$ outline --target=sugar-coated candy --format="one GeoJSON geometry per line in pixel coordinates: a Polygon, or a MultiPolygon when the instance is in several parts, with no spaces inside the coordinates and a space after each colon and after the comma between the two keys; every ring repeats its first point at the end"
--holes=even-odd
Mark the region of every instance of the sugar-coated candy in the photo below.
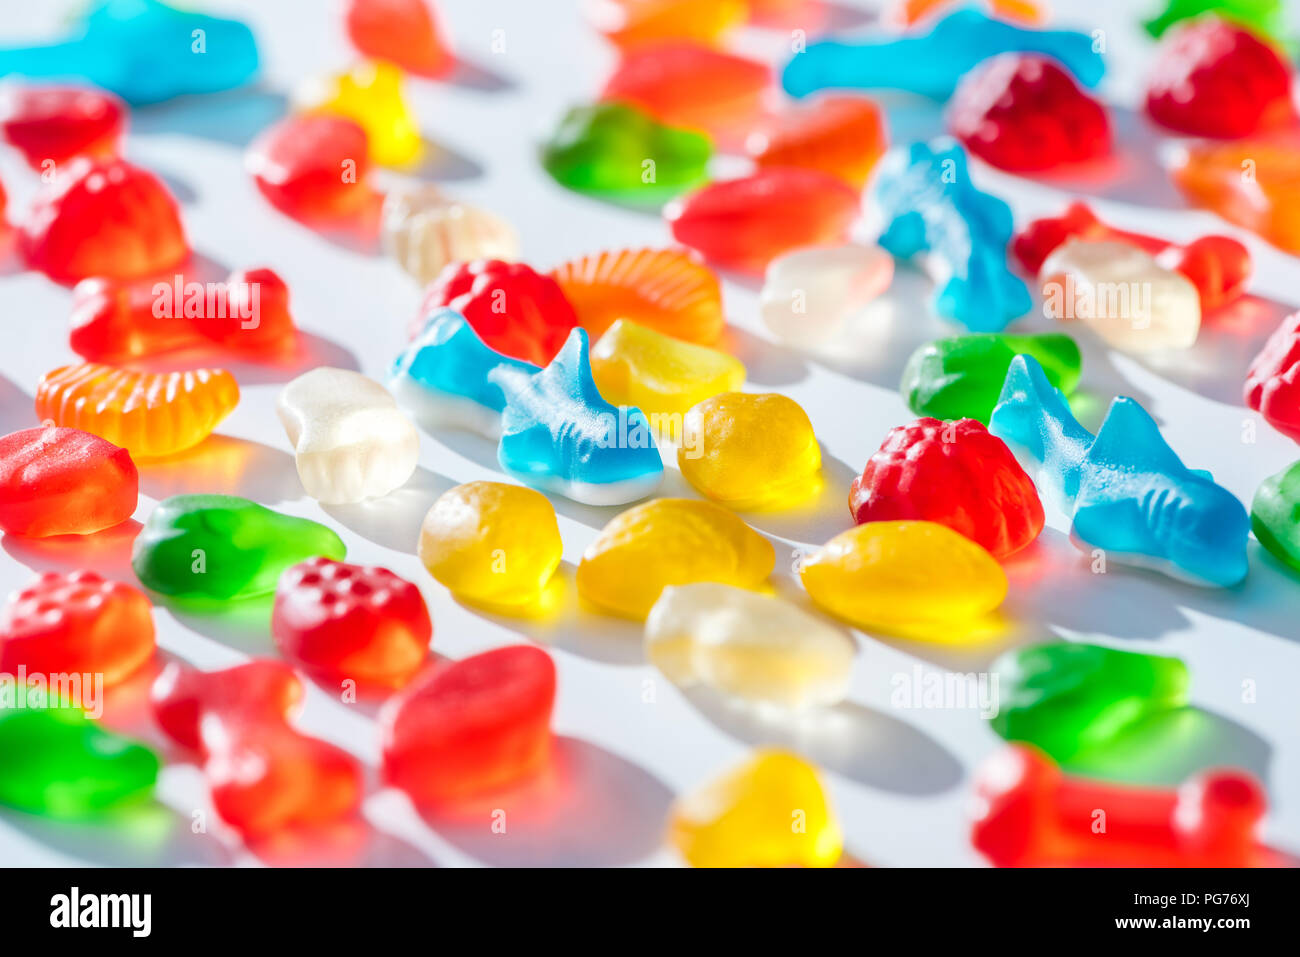
{"type": "Polygon", "coordinates": [[[505,789],[540,772],[549,760],[552,738],[550,723],[556,688],[555,666],[547,652],[533,646],[519,645],[496,649],[454,662],[435,664],[389,702],[381,716],[383,779],[403,790],[417,806],[435,806],[473,798],[505,789]]]}
{"type": "Polygon", "coordinates": [[[1247,406],[1259,412],[1272,427],[1295,440],[1300,442],[1300,340],[1300,311],[1285,318],[1271,335],[1249,367],[1244,389],[1244,398],[1247,406]]]}
{"type": "Polygon", "coordinates": [[[1081,355],[1078,345],[1067,335],[1055,333],[1021,336],[993,333],[964,335],[936,340],[918,348],[905,365],[899,389],[904,399],[914,413],[941,419],[972,418],[987,425],[998,399],[1012,359],[1018,354],[1029,354],[1039,362],[1051,384],[1068,396],[1075,390],[1081,370],[1081,355]]]}
{"type": "Polygon", "coordinates": [[[822,452],[806,412],[794,400],[777,393],[726,392],[700,402],[687,412],[682,423],[683,438],[677,453],[678,466],[685,479],[703,495],[734,508],[753,508],[803,500],[817,490],[822,452]]]}
{"type": "Polygon", "coordinates": [[[1112,743],[1145,720],[1188,704],[1189,671],[1180,659],[1134,652],[1079,642],[1052,641],[1015,648],[998,658],[991,667],[1003,691],[998,710],[989,723],[1005,740],[1031,743],[1059,763],[1112,743]]]}
{"type": "Polygon", "coordinates": [[[815,169],[837,177],[856,189],[861,189],[887,146],[885,121],[880,107],[867,97],[853,94],[837,94],[820,97],[812,103],[795,106],[759,125],[746,139],[745,150],[759,168],[787,166],[815,169]]]}
{"type": "Polygon", "coordinates": [[[978,332],[996,332],[1031,309],[1032,301],[1026,285],[1007,268],[1006,248],[1012,234],[1012,212],[1005,202],[976,188],[972,183],[966,153],[956,141],[944,137],[929,144],[918,142],[883,164],[874,189],[887,226],[877,242],[896,258],[907,259],[928,251],[937,271],[934,307],[938,314],[978,332]]]}
{"type": "Polygon", "coordinates": [[[843,835],[814,767],[792,753],[774,749],[758,750],[745,762],[704,787],[677,800],[670,811],[669,840],[691,867],[833,867],[843,852],[843,835]],[[803,826],[791,826],[796,818],[803,826]]]}
{"type": "Polygon", "coordinates": [[[395,64],[403,70],[423,77],[441,77],[454,66],[454,58],[448,49],[438,25],[430,0],[348,0],[344,13],[344,23],[348,39],[356,50],[367,57],[395,64]]]}
{"type": "Polygon", "coordinates": [[[271,126],[252,143],[245,157],[245,166],[265,198],[283,213],[310,224],[324,224],[344,219],[360,210],[373,194],[366,181],[370,164],[366,132],[356,122],[340,115],[292,115],[271,126]]]}
{"type": "Polygon", "coordinates": [[[648,413],[683,414],[698,403],[720,393],[734,391],[743,384],[746,374],[744,365],[732,356],[712,348],[678,340],[626,319],[618,319],[591,348],[591,362],[593,377],[602,396],[615,405],[637,407],[648,413]]]}
{"type": "Polygon", "coordinates": [[[699,251],[704,257],[720,267],[760,275],[769,262],[782,253],[805,246],[842,243],[860,210],[860,194],[841,180],[817,170],[779,167],[762,170],[742,178],[714,182],[666,206],[664,214],[676,241],[699,251]]]}
{"type": "Polygon", "coordinates": [[[186,260],[191,253],[181,225],[178,204],[162,181],[152,173],[119,158],[98,159],[78,158],[69,163],[36,197],[19,228],[19,248],[27,263],[56,281],[68,282],[94,276],[118,279],[130,279],[168,271],[186,260]]]}
{"type": "Polygon", "coordinates": [[[117,154],[126,124],[126,105],[107,91],[65,86],[31,86],[19,85],[0,90],[0,134],[8,144],[18,150],[32,169],[45,172],[50,162],[56,167],[78,156],[109,157],[117,154]]]}
{"type": "Polygon", "coordinates": [[[259,58],[255,38],[249,27],[241,21],[214,17],[172,7],[157,0],[99,0],[65,39],[46,45],[0,48],[0,75],[17,74],[29,77],[81,78],[113,92],[134,106],[153,104],[178,96],[220,92],[244,85],[258,72],[259,58]]]}
{"type": "Polygon", "coordinates": [[[338,116],[355,122],[364,130],[370,158],[379,165],[400,168],[412,166],[424,153],[424,144],[416,119],[404,96],[401,70],[391,62],[379,61],[359,63],[349,71],[321,79],[307,85],[297,102],[305,112],[338,116]]]}
{"type": "Polygon", "coordinates": [[[1300,461],[1263,480],[1256,492],[1251,503],[1251,527],[1259,543],[1276,558],[1294,570],[1300,572],[1300,461]]]}
{"type": "Polygon", "coordinates": [[[789,95],[801,97],[825,88],[892,89],[910,91],[944,102],[950,98],[963,76],[989,57],[1008,52],[1038,53],[1058,61],[1086,86],[1095,88],[1104,74],[1104,63],[1089,35],[1077,32],[1027,29],[989,17],[970,7],[947,15],[927,30],[912,31],[902,35],[884,34],[861,41],[819,41],[796,53],[783,70],[782,85],[789,95]]]}
{"type": "Polygon", "coordinates": [[[992,757],[977,773],[974,787],[976,812],[972,828],[972,845],[997,867],[1217,867],[1278,866],[1281,857],[1258,843],[1256,833],[1267,809],[1267,798],[1258,780],[1238,769],[1211,769],[1194,776],[1176,790],[1126,785],[1068,777],[1036,748],[1013,744],[992,757]],[[1097,833],[1097,810],[1105,809],[1105,833],[1097,833]]]}
{"type": "Polygon", "coordinates": [[[662,480],[663,466],[650,423],[641,409],[613,406],[601,396],[592,376],[587,331],[577,328],[570,335],[566,345],[544,369],[531,375],[501,364],[488,373],[490,380],[500,386],[505,397],[497,459],[505,472],[526,484],[591,505],[612,505],[634,501],[650,494],[662,480]]]}
{"type": "Polygon", "coordinates": [[[975,69],[959,84],[948,110],[949,128],[971,153],[998,168],[1014,172],[1042,171],[1093,160],[1107,155],[1111,149],[1111,129],[1108,114],[1102,103],[1083,92],[1069,74],[1048,57],[1034,54],[1004,54],[975,69]]]}
{"type": "Polygon", "coordinates": [[[507,263],[497,259],[449,264],[426,291],[419,320],[412,330],[413,334],[424,329],[424,318],[433,308],[446,306],[461,314],[485,343],[495,351],[541,366],[549,362],[559,351],[578,321],[573,308],[554,279],[522,263],[507,263]]]}
{"type": "Polygon", "coordinates": [[[33,537],[92,533],[118,525],[131,517],[138,503],[139,473],[128,452],[96,435],[76,429],[46,426],[18,431],[0,438],[0,531],[14,535],[33,537]]]}
{"type": "Polygon", "coordinates": [[[1300,174],[1300,140],[1283,140],[1276,138],[1259,138],[1222,143],[1204,142],[1189,144],[1170,171],[1173,181],[1191,202],[1214,211],[1228,221],[1253,231],[1286,252],[1300,253],[1300,174]],[[1249,177],[1242,175],[1247,169],[1252,173],[1249,177]]]}
{"type": "Polygon", "coordinates": [[[676,339],[710,345],[718,340],[725,325],[718,279],[712,271],[686,250],[641,248],[602,252],[571,260],[553,269],[551,274],[574,309],[580,323],[593,338],[601,336],[617,319],[627,319],[676,339]]]}
{"type": "Polygon", "coordinates": [[[43,375],[36,386],[35,409],[38,420],[90,432],[127,449],[135,459],[166,457],[192,447],[205,439],[239,402],[239,388],[232,375],[221,368],[164,373],[141,372],[94,363],[61,367],[43,375]]]}
{"type": "Polygon", "coordinates": [[[352,565],[318,555],[284,570],[277,585],[271,621],[271,634],[284,655],[311,673],[341,681],[352,680],[367,686],[399,687],[412,677],[427,659],[433,624],[418,587],[382,567],[352,565]]]}
{"type": "Polygon", "coordinates": [[[1071,538],[1081,549],[1101,549],[1108,560],[1155,568],[1177,578],[1208,586],[1232,586],[1247,574],[1246,544],[1250,525],[1243,505],[1204,471],[1187,468],[1167,444],[1151,416],[1132,398],[1116,397],[1095,437],[1074,419],[1063,395],[1052,386],[1034,358],[1022,355],[1013,360],[991,420],[991,431],[1040,466],[1039,485],[1051,488],[1072,517],[1071,538]]]}
{"type": "Polygon", "coordinates": [[[719,583],[704,582],[666,587],[648,615],[645,627],[645,646],[648,659],[674,683],[686,687],[701,684],[735,698],[762,705],[796,709],[834,705],[846,697],[855,649],[854,642],[843,630],[785,600],[719,583]]]}
{"type": "Polygon", "coordinates": [[[760,315],[769,329],[785,342],[798,345],[814,344],[831,336],[853,315],[886,290],[893,280],[894,259],[878,247],[846,243],[841,245],[797,249],[776,257],[767,266],[760,298],[760,315]]]}
{"type": "Polygon", "coordinates": [[[135,541],[132,562],[136,575],[147,588],[162,594],[181,598],[242,599],[272,592],[285,568],[317,555],[342,561],[347,549],[335,531],[313,521],[279,513],[246,499],[232,495],[176,495],[157,504],[135,541]]]}
{"type": "Polygon", "coordinates": [[[139,589],[121,582],[107,581],[92,571],[78,571],[70,573],[47,572],[38,576],[24,588],[11,594],[0,616],[0,673],[13,676],[21,667],[29,675],[53,676],[63,674],[102,675],[104,687],[116,685],[140,668],[154,653],[155,641],[150,602],[139,589]]]}
{"type": "Polygon", "coordinates": [[[1194,285],[1183,275],[1160,265],[1149,253],[1122,241],[1069,239],[1049,255],[1040,272],[1045,314],[1055,318],[1081,321],[1111,347],[1133,353],[1187,348],[1194,344],[1201,324],[1200,297],[1194,285]]]}
{"type": "Polygon", "coordinates": [[[707,136],[693,129],[662,123],[640,107],[622,102],[608,102],[571,108],[542,148],[541,160],[545,169],[558,183],[574,190],[630,204],[658,204],[704,181],[713,146],[707,136]]]}
{"type": "Polygon", "coordinates": [[[1175,24],[1201,17],[1206,14],[1214,14],[1226,20],[1246,26],[1262,36],[1280,40],[1284,38],[1284,15],[1283,0],[1167,0],[1165,8],[1158,16],[1146,21],[1143,25],[1152,36],[1159,38],[1175,24]]]}
{"type": "Polygon", "coordinates": [[[607,610],[635,620],[644,620],[666,586],[708,581],[748,588],[758,587],[772,571],[775,561],[774,547],[729,510],[713,503],[694,499],[655,499],[627,510],[610,521],[585,551],[575,577],[580,596],[607,610]]]}
{"type": "Polygon", "coordinates": [[[593,0],[587,7],[588,17],[595,28],[619,48],[627,49],[654,44],[667,40],[688,40],[704,44],[717,43],[724,34],[744,21],[747,11],[746,0],[593,0]]]}
{"type": "Polygon", "coordinates": [[[486,259],[512,261],[519,255],[519,237],[513,226],[493,213],[451,198],[433,185],[422,185],[410,189],[390,191],[384,199],[381,215],[381,242],[384,249],[404,270],[422,284],[430,283],[449,263],[486,259]]]}
{"type": "Polygon", "coordinates": [[[477,604],[505,608],[527,606],[539,600],[562,558],[562,543],[553,506],[545,496],[530,488],[496,482],[476,481],[456,486],[439,497],[422,521],[417,554],[432,576],[458,597],[477,604]]]}

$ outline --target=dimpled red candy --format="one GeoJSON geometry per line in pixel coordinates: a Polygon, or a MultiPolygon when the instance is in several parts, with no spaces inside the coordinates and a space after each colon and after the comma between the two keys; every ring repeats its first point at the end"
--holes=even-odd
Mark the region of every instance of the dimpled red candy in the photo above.
{"type": "Polygon", "coordinates": [[[1012,171],[1037,171],[1090,160],[1108,154],[1111,147],[1111,129],[1105,106],[1083,92],[1071,75],[1049,58],[1028,54],[1005,54],[988,62],[963,78],[952,99],[949,115],[950,130],[978,157],[999,168],[1012,171]]]}
{"type": "Polygon", "coordinates": [[[1245,384],[1244,398],[1250,408],[1260,412],[1267,422],[1279,431],[1295,440],[1300,442],[1300,311],[1287,317],[1272,334],[1250,365],[1245,384]]]}
{"type": "Polygon", "coordinates": [[[281,652],[312,672],[338,679],[395,687],[404,684],[425,662],[433,626],[418,587],[383,568],[359,566],[317,557],[290,567],[280,576],[272,616],[272,633],[281,652]]]}
{"type": "Polygon", "coordinates": [[[408,72],[434,78],[445,73],[454,65],[454,60],[440,39],[436,21],[429,0],[348,0],[345,10],[345,25],[349,40],[358,51],[370,58],[391,62],[408,72]]]}
{"type": "Polygon", "coordinates": [[[121,159],[77,159],[73,160],[34,201],[20,227],[19,248],[28,263],[56,281],[73,281],[93,276],[130,280],[171,270],[190,257],[190,250],[181,224],[178,205],[163,182],[152,173],[121,159]]]}
{"type": "Polygon", "coordinates": [[[0,135],[23,155],[29,166],[42,171],[48,162],[60,165],[76,156],[108,157],[118,153],[120,140],[126,126],[126,106],[121,100],[106,91],[71,87],[39,87],[15,86],[0,93],[0,135]]]}
{"type": "Polygon", "coordinates": [[[324,114],[291,115],[265,131],[249,148],[245,164],[259,189],[271,204],[287,215],[308,222],[326,222],[345,218],[360,209],[373,194],[366,182],[369,166],[369,149],[367,136],[361,126],[346,118],[324,114]]]}
{"type": "Polygon", "coordinates": [[[665,217],[677,242],[695,249],[717,266],[760,275],[768,263],[783,252],[800,247],[833,244],[845,241],[850,227],[859,212],[859,193],[840,179],[817,170],[779,167],[761,170],[747,177],[712,183],[665,207],[665,217]]]}
{"type": "Polygon", "coordinates": [[[892,429],[850,489],[849,507],[858,524],[877,521],[920,520],[944,524],[982,546],[997,559],[1006,558],[1030,544],[1044,528],[1044,514],[1036,488],[1005,444],[974,419],[947,421],[925,418],[892,429]]]}
{"type": "Polygon", "coordinates": [[[127,451],[94,434],[73,428],[46,426],[23,430],[0,437],[0,530],[13,535],[32,537],[92,533],[118,525],[131,517],[138,503],[138,471],[127,451]]]}
{"type": "Polygon", "coordinates": [[[533,646],[511,646],[476,655],[457,662],[436,664],[390,701],[381,719],[384,776],[389,783],[404,790],[417,805],[430,805],[471,797],[505,787],[539,770],[548,759],[551,741],[550,719],[554,700],[556,679],[554,664],[547,653],[533,646]]]}
{"type": "Polygon", "coordinates": [[[431,309],[445,306],[459,312],[488,346],[499,352],[544,367],[564,345],[570,331],[578,325],[576,313],[553,278],[536,272],[527,265],[496,260],[477,260],[472,262],[449,264],[427,289],[419,320],[411,333],[418,332],[431,309]]]}
{"type": "Polygon", "coordinates": [[[1291,96],[1292,72],[1286,60],[1272,47],[1246,29],[1211,17],[1181,26],[1161,44],[1146,94],[1146,111],[1157,123],[1181,133],[1209,137],[1236,138],[1290,123],[1296,115],[1291,96]]]}

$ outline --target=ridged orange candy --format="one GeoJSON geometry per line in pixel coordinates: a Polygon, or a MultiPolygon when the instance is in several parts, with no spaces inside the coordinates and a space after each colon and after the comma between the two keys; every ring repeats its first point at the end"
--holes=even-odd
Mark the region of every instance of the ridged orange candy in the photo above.
{"type": "Polygon", "coordinates": [[[787,166],[815,169],[832,175],[860,190],[887,147],[885,125],[880,108],[868,97],[846,94],[823,97],[804,107],[797,107],[763,125],[749,136],[746,142],[746,150],[760,168],[787,166]]]}
{"type": "Polygon", "coordinates": [[[619,48],[626,49],[671,39],[690,40],[707,44],[717,44],[724,34],[744,21],[748,10],[744,0],[592,0],[588,5],[588,18],[596,29],[619,48]]]}

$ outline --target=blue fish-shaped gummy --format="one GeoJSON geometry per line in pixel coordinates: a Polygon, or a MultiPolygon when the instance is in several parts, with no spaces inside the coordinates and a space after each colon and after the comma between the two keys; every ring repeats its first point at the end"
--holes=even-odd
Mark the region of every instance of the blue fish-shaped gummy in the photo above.
{"type": "Polygon", "coordinates": [[[1030,29],[999,21],[970,8],[957,11],[937,22],[928,33],[914,32],[901,36],[889,35],[857,42],[824,41],[811,44],[786,64],[781,83],[788,94],[799,98],[826,88],[905,90],[943,101],[950,99],[962,77],[989,57],[1010,52],[1039,53],[1057,60],[1087,87],[1095,87],[1104,75],[1105,65],[1090,35],[1070,31],[1030,29]]]}
{"type": "Polygon", "coordinates": [[[999,400],[990,418],[990,431],[1042,465],[1042,479],[1052,484],[1073,516],[1072,535],[1078,542],[1105,550],[1119,561],[1155,567],[1174,577],[1206,585],[1230,587],[1243,579],[1248,571],[1246,547],[1250,525],[1244,505],[1204,471],[1186,467],[1165,441],[1153,419],[1133,398],[1115,398],[1095,439],[1073,416],[1062,393],[1051,386],[1037,360],[1022,354],[1012,359],[999,400]]]}

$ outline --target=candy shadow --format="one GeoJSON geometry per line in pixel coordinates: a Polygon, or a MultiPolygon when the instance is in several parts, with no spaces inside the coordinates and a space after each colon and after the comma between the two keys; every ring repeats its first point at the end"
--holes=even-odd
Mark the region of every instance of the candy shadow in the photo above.
{"type": "Polygon", "coordinates": [[[746,383],[753,386],[766,387],[788,386],[805,380],[808,375],[808,367],[802,355],[788,346],[766,340],[753,333],[730,324],[726,329],[723,342],[717,346],[734,354],[746,366],[746,383]]]}
{"type": "Polygon", "coordinates": [[[249,655],[262,657],[279,655],[271,636],[270,626],[274,597],[273,593],[233,601],[193,598],[179,598],[150,591],[149,595],[156,609],[165,610],[183,626],[218,643],[249,655]]]}
{"type": "Polygon", "coordinates": [[[5,533],[0,543],[6,553],[35,572],[85,570],[96,572],[109,579],[134,583],[135,577],[131,565],[131,557],[134,540],[143,526],[132,518],[118,525],[89,535],[66,535],[43,538],[25,538],[5,533]]]}
{"type": "Polygon", "coordinates": [[[230,372],[241,386],[285,383],[309,370],[323,366],[359,371],[360,363],[354,353],[335,341],[299,330],[293,348],[280,355],[269,355],[262,359],[224,349],[215,344],[176,351],[132,361],[131,367],[153,372],[186,371],[217,366],[230,372]]]}
{"type": "Polygon", "coordinates": [[[763,534],[791,542],[818,547],[836,535],[852,527],[854,522],[847,505],[850,486],[859,473],[840,460],[828,455],[823,448],[822,469],[816,481],[816,490],[802,501],[783,504],[779,507],[749,510],[737,509],[737,513],[750,525],[763,534]]]}
{"type": "Polygon", "coordinates": [[[231,851],[213,835],[193,832],[190,817],[152,800],[142,804],[118,810],[93,819],[65,820],[29,815],[10,810],[0,811],[0,820],[45,847],[81,863],[121,867],[227,866],[233,862],[231,851]]]}
{"type": "Polygon", "coordinates": [[[489,93],[501,93],[516,89],[518,85],[514,79],[492,69],[481,62],[458,54],[455,59],[455,64],[451,73],[442,79],[445,83],[466,89],[489,93]]]}
{"type": "Polygon", "coordinates": [[[359,503],[343,505],[322,505],[322,509],[333,519],[369,541],[406,554],[416,554],[423,519],[438,497],[457,484],[451,479],[418,466],[415,472],[405,485],[382,497],[369,499],[359,503]]]}
{"type": "Polygon", "coordinates": [[[25,428],[33,428],[40,424],[36,419],[34,408],[34,398],[6,376],[0,374],[0,434],[5,434],[25,428]]]}
{"type": "Polygon", "coordinates": [[[304,495],[293,455],[252,440],[214,434],[193,448],[164,460],[139,464],[141,492],[159,501],[179,494],[207,494],[218,488],[224,493],[270,504],[300,499],[304,495]]]}
{"type": "Polygon", "coordinates": [[[335,822],[326,826],[292,829],[249,840],[245,847],[265,865],[280,867],[384,867],[409,868],[439,866],[435,860],[413,845],[389,833],[378,830],[367,820],[359,817],[335,822]]]}
{"type": "Polygon", "coordinates": [[[284,116],[288,110],[288,98],[283,92],[252,86],[222,93],[183,98],[132,110],[130,134],[144,136],[177,134],[230,145],[241,149],[270,124],[284,116]]]}
{"type": "Polygon", "coordinates": [[[422,181],[439,182],[466,181],[482,177],[485,171],[483,166],[474,159],[443,140],[438,140],[425,136],[422,141],[423,151],[421,158],[413,167],[402,171],[422,181]]]}

